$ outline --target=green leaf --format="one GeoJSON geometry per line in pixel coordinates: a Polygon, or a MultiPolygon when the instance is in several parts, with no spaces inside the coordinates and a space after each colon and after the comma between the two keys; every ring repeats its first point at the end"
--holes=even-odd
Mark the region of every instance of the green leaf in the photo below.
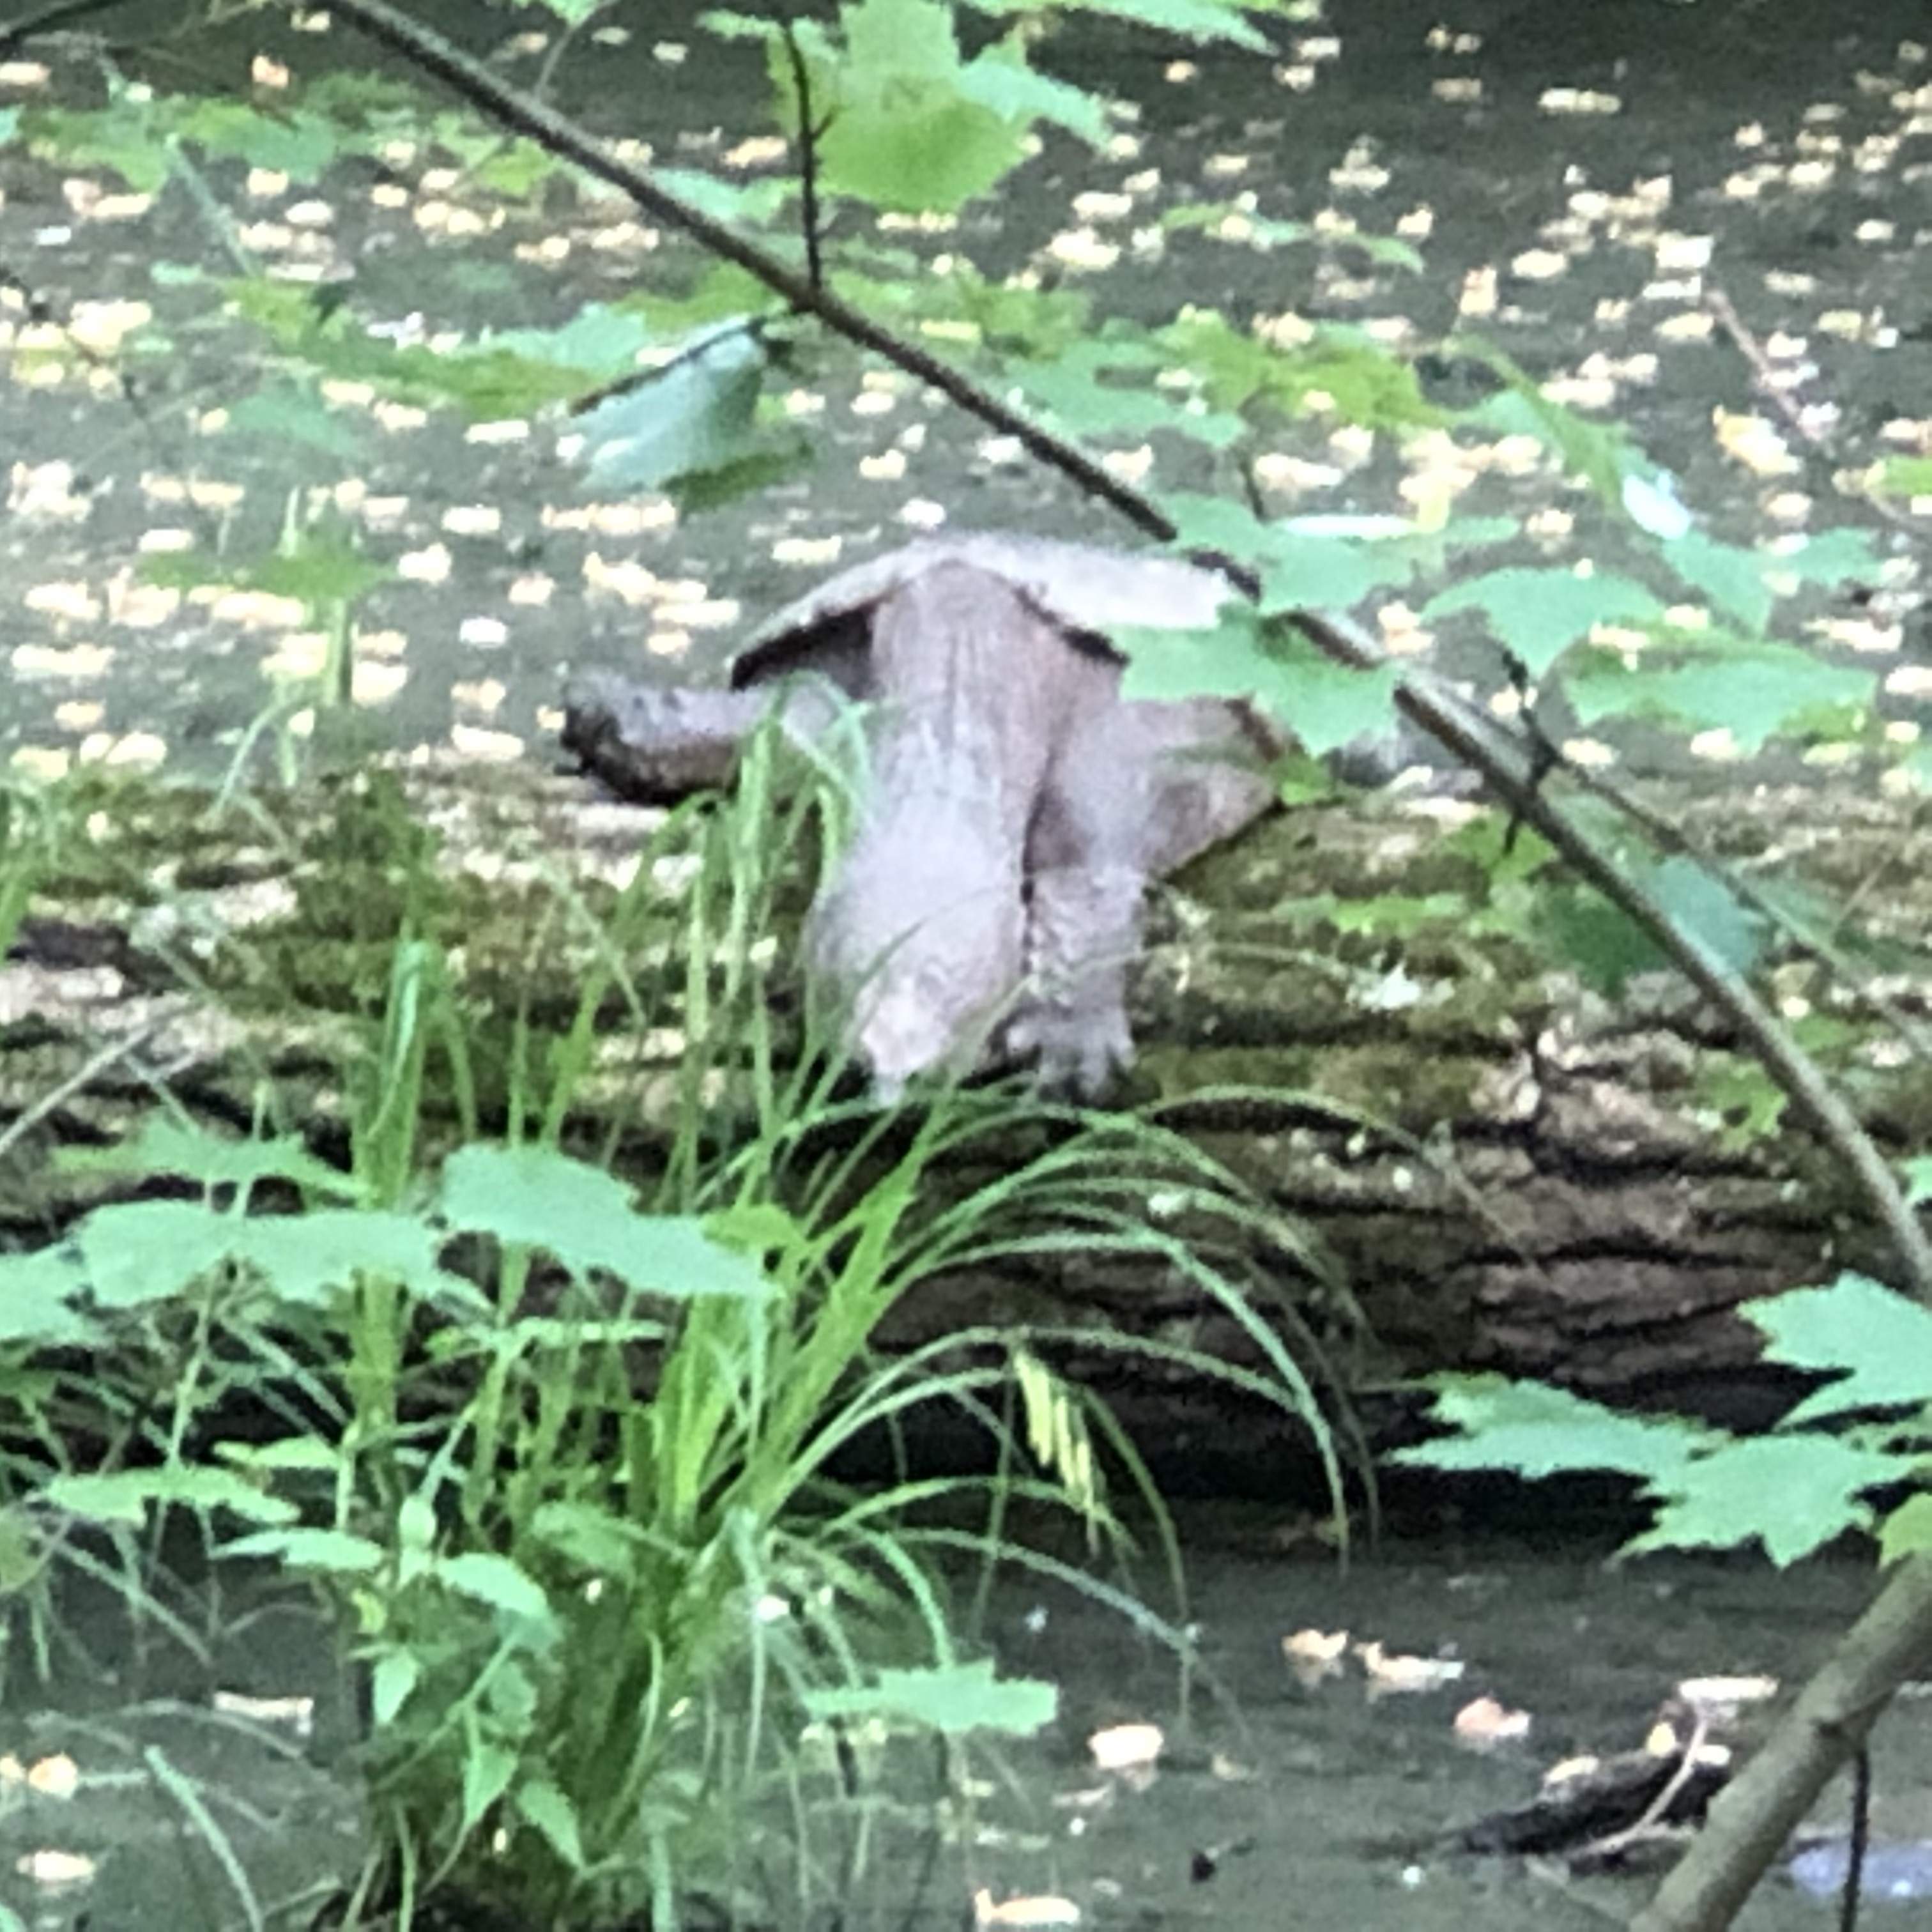
{"type": "Polygon", "coordinates": [[[988,109],[1005,122],[1022,124],[1040,119],[1060,126],[1095,148],[1103,146],[1110,135],[1105,104],[1099,97],[1066,82],[1034,72],[1026,64],[1026,43],[1023,30],[1018,29],[962,69],[958,81],[963,97],[988,109]]]}
{"type": "Polygon", "coordinates": [[[373,440],[361,424],[329,406],[313,388],[294,383],[268,381],[229,409],[222,434],[286,446],[293,445],[350,462],[364,459],[373,440]]]}
{"type": "Polygon", "coordinates": [[[443,1172],[441,1210],[452,1228],[491,1235],[507,1246],[544,1249],[580,1276],[594,1270],[608,1271],[640,1291],[678,1297],[718,1294],[761,1298],[771,1289],[755,1261],[712,1241],[699,1221],[688,1217],[640,1214],[632,1208],[631,1190],[602,1170],[544,1149],[471,1145],[452,1156],[443,1172]]]}
{"type": "Polygon", "coordinates": [[[1592,652],[1566,668],[1563,688],[1582,724],[1593,726],[1610,717],[1662,716],[1695,730],[1725,728],[1744,755],[1755,755],[1774,735],[1805,726],[1822,712],[1865,712],[1876,700],[1876,674],[1854,666],[1834,664],[1796,646],[1723,634],[1673,634],[1654,655],[1646,652],[1633,665],[1610,652],[1592,652]]]}
{"type": "Polygon", "coordinates": [[[376,1661],[371,1673],[371,1716],[378,1728],[392,1723],[422,1678],[422,1666],[413,1652],[396,1648],[386,1652],[376,1661]]]}
{"type": "Polygon", "coordinates": [[[224,1544],[223,1554],[238,1558],[273,1558],[292,1568],[339,1575],[367,1575],[380,1571],[387,1562],[386,1553],[380,1545],[364,1538],[332,1529],[296,1528],[259,1532],[224,1544]]]}
{"type": "Polygon", "coordinates": [[[1240,418],[1229,412],[1211,411],[1141,381],[1125,384],[1102,380],[1128,366],[1117,345],[1076,345],[1052,364],[1022,368],[1018,373],[1019,382],[1034,406],[1049,414],[1064,431],[1080,438],[1115,437],[1139,439],[1158,431],[1178,434],[1215,449],[1228,448],[1246,433],[1240,418]]]}
{"type": "Polygon", "coordinates": [[[147,111],[123,100],[101,111],[36,107],[24,112],[20,120],[31,153],[68,168],[112,170],[136,194],[155,194],[166,183],[172,169],[171,158],[147,111]]]}
{"type": "Polygon", "coordinates": [[[291,1522],[299,1514],[292,1504],[266,1492],[238,1473],[202,1466],[172,1465],[157,1468],[120,1472],[110,1474],[53,1477],[38,1493],[50,1505],[95,1521],[137,1525],[145,1522],[152,1505],[177,1505],[200,1510],[225,1509],[254,1522],[279,1525],[291,1522]]]}
{"type": "Polygon", "coordinates": [[[468,1725],[463,1760],[461,1827],[464,1834],[473,1832],[510,1786],[517,1767],[517,1754],[500,1744],[474,1734],[474,1716],[468,1725]]]}
{"type": "Polygon", "coordinates": [[[1915,1468],[1913,1459],[1856,1447],[1831,1438],[1808,1433],[1728,1442],[1696,1459],[1688,1469],[1652,1486],[1663,1499],[1655,1523],[1627,1546],[1632,1553],[1658,1549],[1732,1548],[1756,1538],[1780,1568],[1815,1552],[1848,1529],[1865,1529],[1872,1520],[1871,1508],[1859,1499],[1864,1490],[1904,1480],[1915,1468]]]}
{"type": "MultiPolygon", "coordinates": [[[[1027,153],[1027,124],[972,98],[956,40],[952,10],[937,0],[860,0],[840,10],[847,57],[836,65],[813,61],[814,106],[826,116],[819,148],[824,185],[830,191],[857,196],[881,209],[950,213],[994,187],[1027,153]]],[[[780,60],[773,67],[796,128],[797,111],[788,63],[780,60]]],[[[994,75],[992,82],[1010,87],[1012,81],[994,75]]]]}
{"type": "Polygon", "coordinates": [[[1756,966],[1762,952],[1766,934],[1762,918],[1738,900],[1722,880],[1690,858],[1674,855],[1657,865],[1642,881],[1677,931],[1689,935],[1738,975],[1746,974],[1756,966]]]}
{"type": "Polygon", "coordinates": [[[1828,1286],[1802,1288],[1744,1304],[1740,1310],[1766,1335],[1766,1359],[1803,1370],[1834,1374],[1838,1378],[1806,1396],[1784,1420],[1785,1428],[1856,1411],[1906,1406],[1916,1408],[1932,1402],[1932,1312],[1862,1274],[1846,1270],[1828,1286]]]}
{"type": "MultiPolygon", "coordinates": [[[[1245,18],[1239,0],[1057,0],[1056,10],[1093,12],[1167,32],[1190,42],[1224,42],[1258,54],[1269,52],[1269,41],[1245,18]]],[[[1000,16],[1040,12],[1040,0],[968,0],[978,10],[1000,16]]]]}
{"type": "Polygon", "coordinates": [[[1881,492],[1892,497],[1908,499],[1923,496],[1932,496],[1932,457],[1894,456],[1885,459],[1879,466],[1876,486],[1881,492]]]}
{"type": "MultiPolygon", "coordinates": [[[[668,167],[654,170],[654,177],[661,187],[695,210],[718,220],[756,227],[772,225],[800,192],[796,180],[788,176],[764,176],[742,181],[726,180],[710,174],[685,168],[668,167]]],[[[742,310],[746,305],[742,293],[724,312],[742,310]]],[[[762,290],[762,284],[751,284],[752,288],[762,290]]]]}
{"type": "Polygon", "coordinates": [[[20,1255],[0,1256],[0,1342],[26,1341],[56,1346],[98,1346],[100,1329],[75,1304],[88,1286],[87,1270],[78,1250],[64,1243],[20,1255]]]}
{"type": "Polygon", "coordinates": [[[197,1203],[155,1201],[116,1204],[94,1210],[81,1222],[75,1234],[89,1297],[104,1310],[129,1310],[178,1295],[188,1284],[209,1274],[226,1262],[237,1240],[238,1217],[197,1203]]]}
{"type": "Polygon", "coordinates": [[[1533,901],[1533,927],[1544,943],[1577,970],[1591,987],[1612,998],[1620,994],[1632,977],[1664,968],[1666,959],[1648,933],[1627,914],[1592,888],[1553,884],[1540,887],[1533,901]]]}
{"type": "Polygon", "coordinates": [[[134,1138],[108,1150],[70,1150],[62,1156],[63,1170],[170,1176],[210,1187],[232,1186],[244,1191],[262,1180],[281,1180],[307,1192],[353,1199],[359,1190],[353,1179],[311,1155],[297,1137],[243,1138],[218,1133],[157,1114],[147,1119],[134,1138]]]}
{"type": "Polygon", "coordinates": [[[1425,1384],[1433,1397],[1435,1420],[1460,1432],[1458,1436],[1397,1450],[1393,1460],[1402,1463],[1454,1470],[1508,1469],[1529,1479],[1586,1471],[1613,1471],[1642,1478],[1654,1487],[1681,1476],[1700,1449],[1726,1439],[1681,1418],[1645,1419],[1618,1413],[1580,1396],[1546,1385],[1482,1376],[1439,1378],[1425,1384]]]}
{"type": "Polygon", "coordinates": [[[634,1575],[644,1533],[619,1515],[587,1503],[556,1502],[541,1505],[532,1521],[530,1534],[567,1562],[610,1580],[627,1580],[634,1575]]]}
{"type": "Polygon", "coordinates": [[[518,1786],[512,1801],[516,1811],[541,1834],[566,1867],[573,1872],[583,1870],[584,1854],[575,1809],[565,1792],[546,1778],[528,1779],[518,1786]]]}
{"type": "Polygon", "coordinates": [[[1028,1679],[999,1680],[989,1660],[917,1670],[883,1670],[869,1685],[807,1689],[803,1700],[808,1713],[819,1722],[847,1722],[868,1719],[899,1720],[955,1736],[988,1731],[1010,1736],[1029,1736],[1054,1720],[1057,1712],[1057,1690],[1052,1683],[1028,1679]]]}
{"type": "Polygon", "coordinates": [[[345,1454],[340,1447],[319,1436],[293,1436],[265,1442],[224,1441],[214,1444],[214,1453],[224,1460],[240,1468],[268,1472],[290,1470],[334,1476],[341,1472],[345,1454]]]}
{"type": "Polygon", "coordinates": [[[1603,501],[1622,512],[1624,481],[1627,474],[1645,472],[1650,466],[1620,425],[1595,424],[1543,394],[1538,382],[1500,350],[1474,338],[1453,338],[1440,352],[1446,360],[1466,358],[1490,370],[1507,386],[1464,416],[1464,419],[1501,437],[1528,434],[1550,449],[1568,472],[1581,478],[1603,501]]]}
{"type": "Polygon", "coordinates": [[[1439,592],[1425,605],[1421,615],[1430,622],[1463,610],[1484,612],[1501,642],[1534,679],[1543,676],[1558,657],[1598,624],[1642,624],[1662,617],[1664,608],[1652,593],[1633,580],[1609,572],[1582,575],[1567,569],[1514,567],[1491,572],[1439,592]]]}
{"type": "Polygon", "coordinates": [[[1880,1564],[1888,1567],[1906,1557],[1932,1550],[1932,1496],[1921,1492],[1911,1496],[1885,1517],[1879,1529],[1880,1564]]]}
{"type": "MultiPolygon", "coordinates": [[[[299,1306],[326,1306],[360,1274],[401,1283],[424,1298],[444,1283],[436,1260],[440,1238],[424,1221],[411,1216],[362,1209],[320,1210],[297,1216],[250,1218],[238,1228],[232,1251],[236,1258],[259,1268],[277,1298],[299,1306]]],[[[480,1312],[489,1306],[476,1290],[463,1285],[480,1312]]]]}
{"type": "Polygon", "coordinates": [[[753,434],[766,358],[757,323],[741,317],[698,334],[670,362],[589,409],[578,418],[592,480],[608,489],[657,489],[692,475],[722,470],[754,453],[753,434]]]}
{"type": "Polygon", "coordinates": [[[232,97],[202,98],[184,97],[166,102],[175,137],[200,147],[212,158],[234,158],[255,168],[285,173],[296,182],[314,182],[342,155],[343,131],[334,122],[299,106],[279,106],[272,114],[232,97]]]}
{"type": "Polygon", "coordinates": [[[446,1588],[533,1626],[548,1639],[556,1635],[556,1626],[550,1605],[542,1588],[524,1570],[504,1557],[474,1551],[441,1559],[434,1564],[434,1575],[446,1588]]]}

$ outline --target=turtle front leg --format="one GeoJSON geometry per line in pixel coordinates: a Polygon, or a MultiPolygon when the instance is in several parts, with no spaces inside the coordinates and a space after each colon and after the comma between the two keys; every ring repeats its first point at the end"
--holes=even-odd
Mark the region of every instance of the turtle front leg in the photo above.
{"type": "Polygon", "coordinates": [[[829,690],[806,683],[732,690],[654,686],[606,670],[575,678],[566,692],[562,742],[591,772],[622,798],[662,804],[730,782],[742,742],[775,710],[782,707],[787,732],[802,740],[821,735],[836,710],[837,701],[829,690]]]}
{"type": "Polygon", "coordinates": [[[1006,1032],[1007,1046],[1016,1055],[1037,1054],[1041,1084],[1093,1099],[1133,1057],[1126,1004],[1126,973],[1138,952],[1152,775],[1131,722],[1116,704],[1077,722],[1055,760],[1029,838],[1026,993],[1006,1032]]]}

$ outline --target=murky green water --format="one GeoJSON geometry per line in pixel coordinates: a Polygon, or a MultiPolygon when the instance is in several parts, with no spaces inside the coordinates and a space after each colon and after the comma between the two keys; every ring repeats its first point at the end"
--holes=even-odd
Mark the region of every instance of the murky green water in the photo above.
{"type": "MultiPolygon", "coordinates": [[[[1858,1566],[1816,1566],[1782,1577],[1754,1563],[1654,1563],[1617,1570],[1557,1544],[1389,1545],[1348,1568],[1276,1547],[1276,1520],[1248,1510],[1194,1516],[1185,1525],[1202,1670],[1184,1718],[1171,1655],[1072,1595],[1017,1582],[997,1600],[991,1634],[1005,1671],[1046,1677],[1060,1688],[1060,1720],[1035,1743],[976,1760],[982,1784],[966,1840],[944,1848],[920,1892],[908,1836],[890,1832],[850,1892],[851,1925],[958,1927],[973,1892],[1067,1898],[1093,1928],[1348,1926],[1371,1932],[1484,1924],[1508,1932],[1626,1917],[1648,1891],[1645,1878],[1569,1880],[1547,1867],[1444,1854],[1441,1834],[1533,1794],[1542,1768],[1570,1754],[1634,1748],[1676,1680],[1689,1675],[1766,1672],[1798,1683],[1865,1600],[1871,1579],[1858,1566]],[[1286,1667],[1282,1637],[1309,1627],[1465,1665],[1461,1682],[1434,1694],[1370,1697],[1359,1665],[1310,1688],[1286,1667]],[[1085,1740],[1102,1726],[1154,1722],[1168,1734],[1164,1765],[1142,1789],[1096,1772],[1085,1740]],[[1457,1745],[1452,1713],[1483,1693],[1532,1716],[1526,1742],[1486,1754],[1457,1745]]],[[[81,1782],[72,1798],[8,1793],[0,1814],[0,1892],[41,1932],[208,1932],[245,1922],[234,1888],[180,1794],[191,1786],[267,1906],[352,1866],[357,1842],[350,1792],[334,1772],[349,1732],[346,1702],[315,1629],[298,1615],[260,1616],[202,1666],[158,1641],[144,1659],[119,1648],[112,1677],[68,1667],[42,1710],[15,1677],[0,1725],[0,1755],[72,1754],[81,1782]],[[319,1695],[313,1734],[261,1743],[209,1712],[214,1690],[319,1695]],[[63,1891],[26,1882],[14,1861],[48,1847],[98,1860],[94,1880],[63,1891]]],[[[1932,1713],[1909,1700],[1887,1715],[1876,1738],[1876,1831],[1921,1836],[1932,1790],[1932,1713]]],[[[1741,1922],[1761,1931],[1825,1926],[1828,1910],[1780,1881],[1766,1886],[1741,1922]]],[[[1898,1932],[1932,1922],[1928,1904],[1869,1908],[1898,1932]]],[[[76,1620],[76,1637],[113,1647],[116,1627],[98,1611],[76,1620]]],[[[1843,1792],[1828,1797],[1820,1822],[1842,1822],[1843,1792]]]]}

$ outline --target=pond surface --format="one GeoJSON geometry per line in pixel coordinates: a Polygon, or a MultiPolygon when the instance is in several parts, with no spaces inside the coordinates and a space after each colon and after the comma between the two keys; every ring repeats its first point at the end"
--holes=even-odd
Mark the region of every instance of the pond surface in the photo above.
{"type": "MultiPolygon", "coordinates": [[[[848,1894],[849,1926],[958,1928],[973,1893],[1068,1899],[1090,1928],[1347,1927],[1363,1932],[1485,1926],[1507,1932],[1624,1919],[1648,1894],[1650,1877],[1569,1879],[1549,1865],[1444,1853],[1443,1833],[1533,1796],[1543,1769],[1574,1754],[1635,1749],[1676,1682],[1688,1676],[1767,1672],[1795,1689],[1866,1601],[1873,1580],[1863,1565],[1815,1564],[1782,1576],[1754,1562],[1651,1562],[1618,1569],[1551,1540],[1386,1544],[1348,1566],[1288,1546],[1276,1517],[1248,1510],[1196,1513],[1184,1522],[1202,1666],[1184,1718],[1172,1655],[1073,1594],[1018,1581],[997,1595],[990,1633],[1004,1672],[1046,1678],[1060,1690],[1059,1720],[1036,1741],[974,1756],[971,1818],[915,1887],[916,1860],[887,1852],[865,1869],[848,1894]],[[1381,1642],[1390,1653],[1460,1660],[1461,1681],[1426,1694],[1370,1696],[1359,1663],[1306,1686],[1285,1665],[1282,1639],[1309,1628],[1381,1642]],[[1162,1767],[1140,1786],[1096,1772],[1085,1741],[1102,1727],[1152,1722],[1168,1735],[1162,1767]],[[1526,1740],[1484,1754],[1455,1742],[1453,1713],[1481,1694],[1531,1717],[1526,1740]]],[[[146,1658],[122,1652],[109,1672],[68,1668],[45,1697],[10,1676],[0,1749],[29,1762],[64,1750],[76,1761],[80,1788],[70,1798],[0,1789],[0,1895],[39,1932],[214,1932],[245,1923],[232,1879],[206,1852],[195,1804],[217,1823],[264,1907],[308,1894],[352,1868],[358,1843],[352,1794],[338,1768],[350,1731],[347,1702],[311,1622],[256,1606],[254,1618],[205,1666],[156,1640],[146,1658]],[[212,1712],[215,1690],[319,1699],[308,1735],[212,1712]],[[96,1860],[94,1877],[64,1888],[29,1882],[14,1862],[39,1849],[96,1860]]],[[[1921,1837],[1932,1791],[1932,1708],[1908,1697],[1886,1715],[1874,1738],[1876,1834],[1921,1837]]],[[[1826,1928],[1834,1909],[1778,1879],[1762,1887],[1739,1923],[1761,1932],[1826,1928]]],[[[1870,1904],[1870,1924],[1903,1931],[1932,1922],[1932,1903],[1870,1904]]],[[[1842,1785],[1826,1796],[1817,1824],[1840,1828],[1848,1801],[1842,1785]]],[[[75,1634],[112,1642],[109,1620],[80,1618],[75,1634]]]]}
{"type": "MultiPolygon", "coordinates": [[[[1858,520],[1830,490],[1834,465],[1869,464],[1932,393],[1922,249],[1932,226],[1932,73],[1918,0],[1870,0],[1826,16],[1802,6],[1347,0],[1308,28],[1284,29],[1283,61],[1217,54],[1178,68],[1159,37],[1094,28],[1057,44],[1052,58],[1140,105],[1134,134],[1103,157],[1055,136],[1001,203],[968,209],[955,235],[901,245],[962,250],[996,274],[1024,266],[1093,291],[1100,311],[1156,316],[1198,297],[1239,320],[1289,310],[1424,340],[1473,326],[1585,409],[1628,422],[1724,537],[1858,520]],[[1414,235],[1429,266],[1419,278],[1342,249],[1263,251],[1191,235],[1138,251],[1132,239],[1173,205],[1247,192],[1260,215],[1414,235]],[[1747,358],[1704,309],[1710,290],[1724,292],[1807,405],[1827,405],[1839,441],[1766,470],[1762,444],[1713,418],[1769,416],[1747,358]],[[1088,191],[1125,196],[1127,214],[1091,214],[1088,191]],[[1114,266],[1063,240],[1085,226],[1114,266]]],[[[559,454],[554,424],[478,442],[451,422],[392,408],[350,409],[368,440],[350,460],[228,433],[225,415],[266,380],[260,345],[222,318],[220,292],[170,271],[228,272],[220,242],[178,184],[144,205],[13,148],[0,161],[0,253],[54,318],[100,322],[100,303],[150,302],[164,346],[134,367],[140,408],[102,370],[58,373],[19,352],[0,404],[14,476],[0,561],[13,676],[0,695],[0,752],[51,770],[82,754],[218,771],[244,752],[249,724],[317,668],[320,644],[299,617],[260,598],[180,598],[142,582],[143,560],[184,542],[242,559],[272,549],[295,502],[327,502],[366,556],[393,572],[356,610],[358,695],[380,740],[488,757],[551,756],[562,674],[573,662],[713,668],[742,620],[796,596],[817,575],[940,520],[1124,540],[1106,517],[906,382],[832,348],[792,399],[820,456],[808,477],[709,514],[679,518],[666,502],[605,502],[559,454]]],[[[258,267],[353,284],[358,315],[410,337],[550,323],[635,286],[679,286],[694,260],[610,199],[494,217],[458,177],[424,182],[422,156],[388,180],[346,163],[317,187],[215,170],[258,267]]],[[[630,10],[628,42],[568,49],[548,78],[555,96],[595,125],[648,140],[659,160],[714,165],[766,124],[758,62],[691,29],[695,0],[630,10]]],[[[1384,444],[1366,452],[1308,423],[1283,442],[1270,510],[1396,509],[1400,466],[1384,444]]],[[[1929,654],[1903,556],[1898,582],[1868,608],[1822,592],[1798,612],[1871,664],[1929,654]]],[[[1564,557],[1574,491],[1492,470],[1476,478],[1461,507],[1546,519],[1527,554],[1564,557]]],[[[194,57],[234,86],[270,25],[246,15],[194,57]]],[[[1480,684],[1500,675],[1489,646],[1453,631],[1438,643],[1444,663],[1480,684]]],[[[327,37],[282,32],[271,44],[304,76],[327,71],[335,52],[327,37]]],[[[1160,449],[1153,482],[1226,489],[1196,452],[1160,449]]],[[[76,58],[52,84],[88,98],[95,70],[76,58]]],[[[532,80],[543,55],[506,52],[505,71],[532,80]]],[[[475,10],[445,5],[447,24],[474,32],[475,10]]],[[[1904,680],[1894,702],[1913,716],[1917,683],[1904,680]]]]}

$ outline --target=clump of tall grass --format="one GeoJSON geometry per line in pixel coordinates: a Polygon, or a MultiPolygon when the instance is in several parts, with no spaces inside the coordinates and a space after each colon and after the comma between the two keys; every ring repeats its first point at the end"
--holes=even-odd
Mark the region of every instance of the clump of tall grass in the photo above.
{"type": "Polygon", "coordinates": [[[1342,1474],[1306,1370],[1249,1301],[1238,1257],[1310,1252],[1288,1226],[1186,1141],[1147,1120],[1044,1107],[1013,1089],[940,1091],[891,1114],[844,1098],[835,1055],[788,1040],[776,1018],[784,974],[765,937],[833,794],[776,796],[779,747],[765,738],[748,752],[736,803],[677,814],[655,836],[612,909],[560,908],[593,934],[596,962],[560,1033],[518,1027],[505,1132],[482,1138],[466,1012],[432,941],[398,940],[387,1010],[349,1077],[354,1158],[344,1174],[286,1141],[232,1142],[160,1124],[120,1160],[193,1193],[99,1208],[54,1249],[0,1260],[0,1436],[44,1445],[14,1467],[7,1519],[44,1562],[116,1550],[132,1588],[158,1557],[158,1520],[186,1511],[221,1558],[278,1564],[313,1588],[367,1687],[368,1866],[340,1903],[342,1924],[410,1924],[434,1894],[483,1902],[533,1928],[671,1927],[690,1920],[847,1923],[863,1867],[892,1822],[937,1843],[928,1813],[897,1804],[904,1755],[868,1756],[857,1740],[915,1729],[943,1740],[1037,1726],[1052,1711],[1051,1687],[998,1679],[960,1636],[944,1578],[960,1562],[1027,1562],[1173,1635],[1120,1583],[1008,1536],[1016,1504],[1072,1508],[1094,1550],[1126,1550],[1104,1474],[1110,1462],[1152,1496],[1130,1442],[1046,1362],[1089,1328],[973,1328],[889,1357],[874,1349],[880,1322],[911,1292],[962,1268],[1106,1256],[1172,1270],[1233,1318],[1258,1366],[1236,1368],[1153,1338],[1107,1337],[1289,1407],[1314,1427],[1339,1495],[1342,1474]],[[976,1418],[994,1446],[994,1477],[920,1475],[859,1492],[836,1478],[842,1452],[938,1403],[976,1418]],[[446,1077],[470,1138],[439,1160],[429,1154],[428,1094],[446,1077]],[[628,1056],[670,1028],[683,1038],[667,1115],[663,1068],[628,1056]],[[620,1137],[652,1134],[643,1193],[615,1175],[620,1137]],[[90,1401],[101,1423],[84,1468],[63,1448],[90,1401]],[[58,1418],[32,1377],[56,1358],[70,1364],[58,1418]],[[245,1440],[226,1426],[240,1396],[250,1417],[245,1440]]]}

